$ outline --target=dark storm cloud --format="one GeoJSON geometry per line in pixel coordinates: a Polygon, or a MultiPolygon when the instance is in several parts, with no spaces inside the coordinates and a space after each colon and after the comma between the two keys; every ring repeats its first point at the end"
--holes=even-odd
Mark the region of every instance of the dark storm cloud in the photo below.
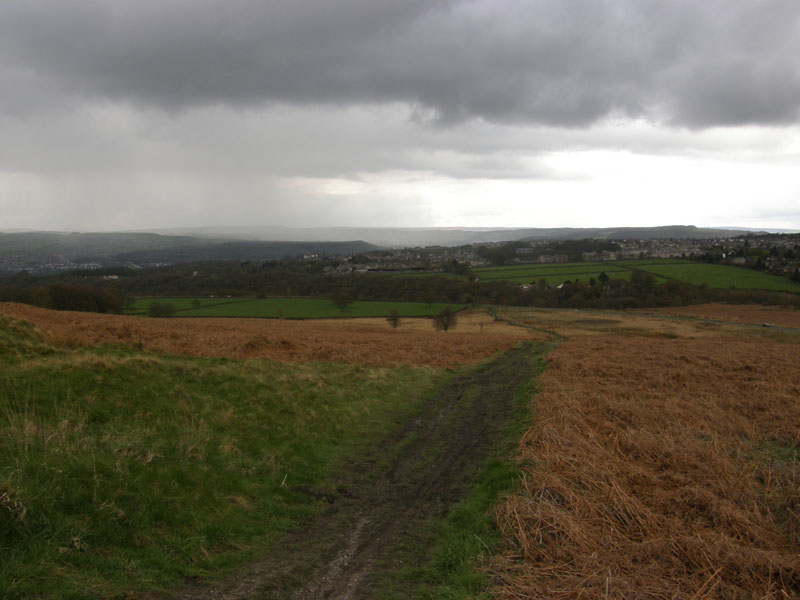
{"type": "Polygon", "coordinates": [[[21,113],[67,102],[104,99],[173,110],[220,104],[245,109],[271,103],[334,104],[405,103],[416,107],[419,118],[447,122],[476,118],[498,122],[519,122],[578,127],[609,117],[642,118],[695,127],[721,125],[794,123],[800,118],[800,4],[795,0],[515,0],[317,0],[138,0],[132,3],[115,0],[6,0],[0,4],[0,107],[21,113]]]}

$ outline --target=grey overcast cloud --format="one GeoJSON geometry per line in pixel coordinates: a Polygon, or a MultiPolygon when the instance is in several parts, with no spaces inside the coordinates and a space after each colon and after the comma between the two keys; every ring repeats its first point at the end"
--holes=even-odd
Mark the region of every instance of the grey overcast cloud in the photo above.
{"type": "Polygon", "coordinates": [[[800,229],[800,2],[793,0],[204,0],[3,0],[0,4],[0,228],[88,231],[219,225],[474,227],[643,226],[674,224],[800,229]]]}

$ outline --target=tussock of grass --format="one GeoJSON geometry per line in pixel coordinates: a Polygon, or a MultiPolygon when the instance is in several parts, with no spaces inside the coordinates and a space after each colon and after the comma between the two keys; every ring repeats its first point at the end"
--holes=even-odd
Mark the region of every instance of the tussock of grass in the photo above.
{"type": "Polygon", "coordinates": [[[315,501],[293,489],[320,484],[340,458],[370,441],[397,415],[410,411],[433,386],[439,372],[432,369],[362,367],[339,364],[284,364],[265,361],[162,357],[121,350],[85,350],[65,352],[49,347],[26,325],[5,318],[0,325],[3,352],[0,366],[0,598],[108,597],[174,585],[186,576],[214,574],[243,561],[288,528],[317,509],[315,501]],[[21,363],[19,356],[34,356],[21,363]]]}
{"type": "Polygon", "coordinates": [[[16,359],[25,358],[48,353],[52,351],[47,345],[43,336],[33,325],[25,321],[0,314],[0,360],[12,361],[16,359]]]}

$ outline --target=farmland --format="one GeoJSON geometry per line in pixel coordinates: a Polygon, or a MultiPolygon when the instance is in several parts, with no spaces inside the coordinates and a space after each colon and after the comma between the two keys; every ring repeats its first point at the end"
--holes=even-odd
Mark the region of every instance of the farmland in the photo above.
{"type": "Polygon", "coordinates": [[[154,297],[150,298],[137,298],[130,310],[130,314],[146,314],[151,303],[157,302],[174,306],[176,314],[186,317],[246,317],[300,319],[334,318],[351,317],[386,317],[395,309],[401,317],[423,317],[435,315],[448,306],[454,310],[464,309],[465,305],[437,303],[404,302],[354,301],[342,309],[329,299],[307,298],[218,298],[197,297],[193,298],[181,297],[171,298],[154,297]]]}
{"type": "Polygon", "coordinates": [[[740,267],[688,262],[666,262],[645,262],[641,263],[631,262],[628,266],[646,271],[663,278],[676,280],[695,285],[706,285],[712,288],[723,288],[756,289],[800,293],[800,285],[788,279],[775,276],[755,270],[740,267]]]}
{"type": "Polygon", "coordinates": [[[47,308],[160,316],[213,317],[324,318],[386,317],[396,309],[401,317],[432,316],[448,305],[458,309],[465,306],[489,305],[616,309],[682,305],[715,302],[737,304],[751,303],[800,306],[800,283],[748,269],[671,260],[648,260],[631,261],[514,265],[499,267],[480,267],[470,272],[465,264],[456,265],[462,275],[427,273],[408,277],[398,274],[359,272],[336,273],[315,267],[293,268],[291,264],[256,265],[245,263],[200,266],[196,269],[179,267],[134,271],[116,279],[77,277],[69,282],[26,278],[18,284],[0,287],[0,300],[26,303],[47,308]]]}
{"type": "Polygon", "coordinates": [[[498,267],[481,267],[473,270],[484,281],[504,280],[527,284],[535,283],[542,279],[551,285],[558,285],[568,280],[573,282],[577,279],[586,282],[591,278],[597,279],[602,271],[612,278],[629,280],[631,271],[636,270],[646,271],[655,276],[657,282],[674,280],[698,286],[702,285],[718,289],[732,288],[777,291],[800,293],[800,285],[787,279],[750,269],[731,266],[706,264],[674,259],[643,259],[617,261],[600,263],[596,262],[518,265],[498,267]]]}
{"type": "Polygon", "coordinates": [[[573,281],[580,280],[587,282],[592,278],[597,279],[603,270],[610,277],[625,279],[629,279],[630,269],[610,263],[581,263],[535,264],[498,267],[479,267],[472,270],[483,281],[504,280],[524,284],[536,283],[543,278],[549,285],[558,285],[567,280],[573,281]]]}

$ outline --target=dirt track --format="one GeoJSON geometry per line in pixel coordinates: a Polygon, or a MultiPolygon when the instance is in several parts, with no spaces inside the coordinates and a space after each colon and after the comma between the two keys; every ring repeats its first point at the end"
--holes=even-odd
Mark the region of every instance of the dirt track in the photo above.
{"type": "Polygon", "coordinates": [[[411,544],[425,519],[443,514],[460,498],[477,470],[498,446],[513,415],[512,399],[515,389],[531,375],[531,346],[513,350],[455,379],[428,401],[421,413],[413,417],[394,434],[378,445],[379,450],[348,464],[329,489],[297,490],[317,498],[327,506],[312,523],[280,540],[273,552],[244,571],[212,588],[196,585],[172,598],[243,600],[249,598],[312,599],[323,598],[357,600],[371,598],[375,584],[395,560],[398,544],[411,544]]]}

